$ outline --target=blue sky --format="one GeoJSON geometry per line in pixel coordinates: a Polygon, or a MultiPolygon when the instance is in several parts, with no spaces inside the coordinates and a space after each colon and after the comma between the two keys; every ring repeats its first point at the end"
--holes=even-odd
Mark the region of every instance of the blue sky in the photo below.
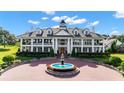
{"type": "Polygon", "coordinates": [[[101,34],[110,34],[108,35],[115,34],[124,34],[124,12],[118,11],[42,11],[24,11],[5,11],[7,12],[1,11],[0,14],[0,27],[4,27],[3,28],[8,30],[11,33],[17,35],[23,34],[25,32],[30,30],[32,26],[37,27],[43,28],[52,27],[58,27],[59,25],[60,20],[64,19],[66,22],[68,27],[76,27],[83,28],[87,27],[91,29],[93,26],[97,32],[101,34]]]}

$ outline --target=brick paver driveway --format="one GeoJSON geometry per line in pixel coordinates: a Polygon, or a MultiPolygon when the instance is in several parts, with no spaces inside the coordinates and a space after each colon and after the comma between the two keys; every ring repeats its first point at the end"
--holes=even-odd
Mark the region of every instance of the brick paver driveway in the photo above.
{"type": "Polygon", "coordinates": [[[90,62],[77,59],[65,59],[65,62],[73,63],[74,64],[80,68],[80,73],[77,75],[73,77],[66,78],[62,78],[56,77],[50,75],[45,72],[46,66],[46,64],[54,63],[60,61],[57,59],[48,59],[46,60],[45,60],[34,62],[24,64],[13,68],[5,72],[0,76],[0,80],[44,80],[46,81],[51,80],[55,81],[53,80],[124,80],[122,75],[116,71],[113,70],[103,66],[95,64],[90,62]]]}

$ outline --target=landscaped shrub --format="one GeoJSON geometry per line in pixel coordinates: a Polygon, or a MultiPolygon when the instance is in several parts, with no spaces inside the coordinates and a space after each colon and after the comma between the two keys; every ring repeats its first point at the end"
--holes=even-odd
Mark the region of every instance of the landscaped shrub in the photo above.
{"type": "Polygon", "coordinates": [[[9,66],[5,63],[3,63],[2,65],[1,63],[1,68],[4,69],[8,67],[9,66]]]}
{"type": "Polygon", "coordinates": [[[112,49],[111,48],[107,48],[109,49],[106,49],[107,54],[108,53],[112,53],[112,49]]]}
{"type": "Polygon", "coordinates": [[[9,66],[13,63],[11,62],[14,61],[14,57],[11,55],[6,55],[8,56],[4,56],[2,60],[9,66]]]}
{"type": "Polygon", "coordinates": [[[18,52],[15,54],[19,57],[26,57],[39,58],[50,57],[50,52],[18,52]]]}
{"type": "Polygon", "coordinates": [[[109,64],[115,66],[116,67],[120,65],[122,61],[119,57],[110,57],[109,60],[109,64]]]}
{"type": "Polygon", "coordinates": [[[53,48],[50,50],[50,57],[54,57],[55,56],[53,48]]]}
{"type": "Polygon", "coordinates": [[[72,57],[75,57],[75,52],[74,47],[71,54],[72,57]]]}
{"type": "Polygon", "coordinates": [[[121,65],[121,70],[124,71],[124,62],[122,62],[121,65]]]}
{"type": "Polygon", "coordinates": [[[110,55],[110,53],[75,53],[75,57],[84,58],[90,58],[103,57],[107,57],[107,59],[110,55]]]}

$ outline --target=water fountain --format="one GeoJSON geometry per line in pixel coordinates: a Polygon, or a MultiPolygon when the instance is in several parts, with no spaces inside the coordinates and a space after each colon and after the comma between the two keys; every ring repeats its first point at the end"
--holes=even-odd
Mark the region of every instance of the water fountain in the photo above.
{"type": "Polygon", "coordinates": [[[63,77],[68,76],[73,76],[79,73],[80,71],[78,67],[77,67],[73,64],[69,63],[65,63],[64,60],[64,55],[62,52],[61,56],[60,61],[59,63],[55,63],[48,65],[47,66],[46,72],[52,75],[57,76],[65,76],[63,77]]]}

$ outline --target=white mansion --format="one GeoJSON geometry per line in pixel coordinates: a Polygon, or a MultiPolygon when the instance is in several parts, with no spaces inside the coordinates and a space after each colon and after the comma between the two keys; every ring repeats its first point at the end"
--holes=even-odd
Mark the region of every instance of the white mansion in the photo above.
{"type": "Polygon", "coordinates": [[[50,50],[52,47],[55,53],[55,54],[60,53],[63,51],[68,54],[72,54],[71,53],[74,48],[75,52],[90,53],[96,53],[100,52],[104,53],[105,51],[105,46],[103,41],[105,40],[105,37],[92,31],[87,28],[82,29],[76,28],[67,28],[64,20],[63,19],[60,23],[60,24],[59,28],[56,28],[36,29],[36,31],[29,32],[19,36],[20,42],[20,51],[31,52],[50,52],[50,50]]]}

